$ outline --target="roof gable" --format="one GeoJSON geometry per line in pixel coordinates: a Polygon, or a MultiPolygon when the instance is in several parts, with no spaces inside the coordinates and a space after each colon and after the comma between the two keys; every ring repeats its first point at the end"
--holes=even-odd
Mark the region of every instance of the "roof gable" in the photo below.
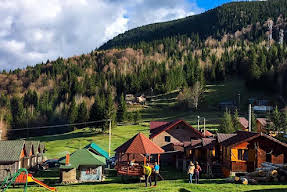
{"type": "Polygon", "coordinates": [[[152,130],[166,124],[170,122],[162,121],[151,121],[150,124],[150,130],[152,130]]]}
{"type": "Polygon", "coordinates": [[[139,154],[159,154],[164,152],[164,150],[147,138],[144,134],[140,133],[139,133],[133,137],[123,144],[116,149],[114,150],[118,153],[122,153],[139,154]]]}
{"type": "Polygon", "coordinates": [[[21,153],[24,148],[24,145],[25,141],[23,140],[9,140],[7,141],[0,141],[0,162],[12,162],[19,161],[21,156],[21,153]]]}
{"type": "Polygon", "coordinates": [[[91,152],[87,149],[79,149],[70,155],[70,165],[68,166],[65,165],[66,157],[62,158],[62,159],[60,162],[61,165],[60,168],[65,169],[69,169],[76,168],[76,169],[81,165],[91,165],[89,166],[97,165],[101,166],[102,165],[106,165],[106,158],[102,156],[97,155],[91,152]]]}
{"type": "Polygon", "coordinates": [[[109,154],[104,150],[97,145],[93,142],[93,143],[90,144],[85,147],[87,149],[91,149],[93,153],[94,151],[95,153],[104,157],[107,159],[109,159],[109,154]]]}
{"type": "Polygon", "coordinates": [[[239,117],[238,119],[240,124],[246,129],[249,127],[249,123],[247,119],[244,117],[239,117]]]}
{"type": "Polygon", "coordinates": [[[151,139],[155,137],[161,133],[165,131],[169,130],[175,127],[176,125],[181,124],[182,124],[191,129],[197,137],[202,138],[203,138],[203,137],[202,133],[195,129],[183,120],[175,120],[173,121],[172,121],[157,128],[153,129],[153,131],[151,131],[150,139],[151,137],[151,139]]]}

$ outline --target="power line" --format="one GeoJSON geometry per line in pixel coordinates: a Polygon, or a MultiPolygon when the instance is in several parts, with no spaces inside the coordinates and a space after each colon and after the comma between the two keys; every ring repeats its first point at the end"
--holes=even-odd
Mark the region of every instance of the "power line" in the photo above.
{"type": "Polygon", "coordinates": [[[30,127],[15,129],[9,129],[9,131],[16,131],[31,130],[46,129],[60,127],[74,126],[79,125],[83,125],[95,123],[100,122],[112,121],[110,119],[106,119],[104,120],[92,121],[77,123],[64,124],[56,125],[46,126],[34,127],[30,127]]]}

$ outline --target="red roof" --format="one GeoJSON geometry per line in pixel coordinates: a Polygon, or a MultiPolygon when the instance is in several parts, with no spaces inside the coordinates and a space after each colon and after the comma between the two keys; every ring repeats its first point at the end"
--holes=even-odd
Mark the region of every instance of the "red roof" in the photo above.
{"type": "Polygon", "coordinates": [[[170,129],[181,123],[182,123],[186,126],[190,128],[194,131],[194,136],[197,137],[202,138],[203,136],[201,132],[195,129],[183,120],[175,120],[173,121],[172,121],[159,127],[153,129],[151,132],[150,138],[153,138],[161,133],[170,129]]]}
{"type": "Polygon", "coordinates": [[[166,124],[170,122],[160,121],[151,121],[150,124],[150,130],[152,130],[156,128],[166,124]]]}
{"type": "Polygon", "coordinates": [[[263,126],[266,126],[267,124],[267,119],[265,118],[259,118],[255,119],[263,126]]]}
{"type": "Polygon", "coordinates": [[[243,117],[239,117],[239,121],[242,126],[246,129],[249,127],[249,123],[247,119],[243,117]]]}
{"type": "Polygon", "coordinates": [[[164,150],[150,140],[142,133],[139,133],[133,137],[123,144],[116,149],[114,150],[118,153],[140,154],[159,154],[164,152],[164,150]]]}
{"type": "Polygon", "coordinates": [[[213,136],[213,134],[207,130],[204,130],[206,131],[202,133],[205,137],[209,137],[213,136]]]}

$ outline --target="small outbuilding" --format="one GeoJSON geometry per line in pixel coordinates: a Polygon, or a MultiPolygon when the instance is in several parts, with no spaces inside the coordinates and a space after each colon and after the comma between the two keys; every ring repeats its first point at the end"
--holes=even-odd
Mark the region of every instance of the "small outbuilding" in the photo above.
{"type": "Polygon", "coordinates": [[[90,182],[100,182],[104,180],[104,167],[106,164],[106,158],[102,156],[96,154],[92,152],[88,149],[84,148],[85,149],[80,149],[71,154],[72,155],[67,154],[65,158],[63,158],[60,162],[60,166],[61,174],[60,179],[62,183],[69,183],[90,182]]]}

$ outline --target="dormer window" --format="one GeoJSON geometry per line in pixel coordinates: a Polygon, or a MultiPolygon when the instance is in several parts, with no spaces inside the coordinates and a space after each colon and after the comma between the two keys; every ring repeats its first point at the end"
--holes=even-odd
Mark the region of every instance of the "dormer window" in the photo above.
{"type": "Polygon", "coordinates": [[[165,136],[165,142],[170,142],[171,139],[170,136],[165,136]]]}

